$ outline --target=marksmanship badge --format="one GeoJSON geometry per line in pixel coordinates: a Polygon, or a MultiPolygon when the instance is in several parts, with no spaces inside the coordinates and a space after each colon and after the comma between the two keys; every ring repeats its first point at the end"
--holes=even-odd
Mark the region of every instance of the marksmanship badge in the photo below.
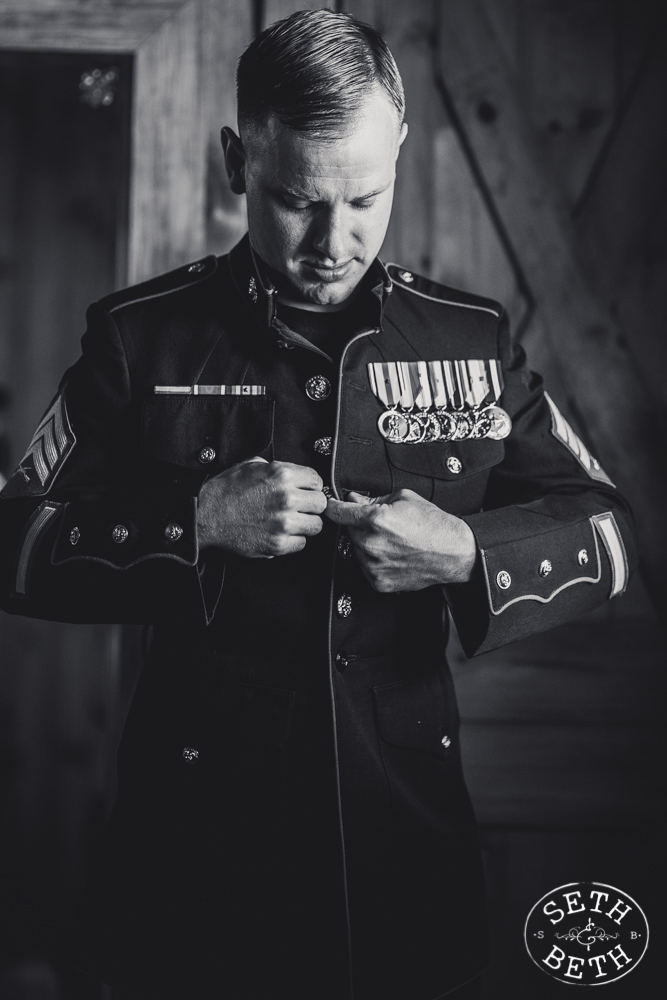
{"type": "Polygon", "coordinates": [[[385,440],[395,444],[410,444],[490,438],[497,441],[509,436],[512,424],[509,414],[497,405],[503,387],[502,370],[498,359],[465,359],[443,361],[375,362],[368,365],[369,383],[374,394],[386,408],[378,419],[378,429],[385,440]]]}

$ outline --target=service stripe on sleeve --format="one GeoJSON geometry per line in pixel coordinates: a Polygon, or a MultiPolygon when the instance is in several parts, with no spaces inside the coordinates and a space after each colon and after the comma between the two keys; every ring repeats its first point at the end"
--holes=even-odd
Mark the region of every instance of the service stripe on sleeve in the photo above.
{"type": "Polygon", "coordinates": [[[63,505],[59,503],[43,502],[34,512],[25,529],[19,554],[15,578],[14,596],[22,597],[26,596],[29,579],[29,570],[32,557],[39,540],[53,518],[61,509],[63,505]]]}
{"type": "Polygon", "coordinates": [[[612,573],[612,581],[610,597],[617,596],[625,591],[628,580],[628,569],[627,558],[623,541],[614,516],[612,512],[606,512],[602,514],[594,515],[592,519],[603,542],[610,562],[612,573]]]}

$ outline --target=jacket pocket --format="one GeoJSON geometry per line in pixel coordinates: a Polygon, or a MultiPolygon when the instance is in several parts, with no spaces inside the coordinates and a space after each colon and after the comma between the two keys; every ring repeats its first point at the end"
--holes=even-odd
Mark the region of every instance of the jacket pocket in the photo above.
{"type": "Polygon", "coordinates": [[[418,751],[444,761],[450,755],[458,739],[458,716],[453,690],[439,674],[433,674],[423,678],[395,681],[376,686],[373,690],[378,730],[382,744],[418,751]]]}
{"type": "Polygon", "coordinates": [[[483,502],[489,477],[494,467],[503,460],[505,450],[503,442],[486,439],[443,442],[435,442],[411,445],[386,443],[387,454],[390,465],[393,489],[408,488],[452,514],[459,515],[478,511],[483,502]]]}
{"type": "Polygon", "coordinates": [[[254,455],[271,460],[273,456],[273,436],[274,400],[266,397],[160,395],[148,399],[143,403],[141,443],[143,452],[159,462],[210,474],[214,474],[254,455]]]}

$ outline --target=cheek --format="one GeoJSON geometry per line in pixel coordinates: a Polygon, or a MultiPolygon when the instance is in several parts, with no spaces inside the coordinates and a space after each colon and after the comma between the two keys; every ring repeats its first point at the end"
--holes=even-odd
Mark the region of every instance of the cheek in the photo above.
{"type": "Polygon", "coordinates": [[[278,257],[284,258],[297,247],[301,239],[301,233],[293,218],[278,211],[259,206],[248,206],[248,222],[255,244],[266,259],[278,257]]]}

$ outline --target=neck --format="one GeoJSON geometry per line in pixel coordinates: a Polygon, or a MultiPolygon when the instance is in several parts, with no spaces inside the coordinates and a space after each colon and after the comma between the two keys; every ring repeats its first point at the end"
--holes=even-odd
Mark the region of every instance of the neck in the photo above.
{"type": "Polygon", "coordinates": [[[347,299],[340,303],[325,305],[314,303],[297,295],[289,286],[289,282],[281,275],[268,266],[253,247],[252,249],[256,264],[261,266],[261,276],[264,283],[268,282],[276,288],[278,302],[287,307],[315,313],[336,313],[344,310],[356,301],[361,289],[361,283],[357,286],[347,299]]]}

